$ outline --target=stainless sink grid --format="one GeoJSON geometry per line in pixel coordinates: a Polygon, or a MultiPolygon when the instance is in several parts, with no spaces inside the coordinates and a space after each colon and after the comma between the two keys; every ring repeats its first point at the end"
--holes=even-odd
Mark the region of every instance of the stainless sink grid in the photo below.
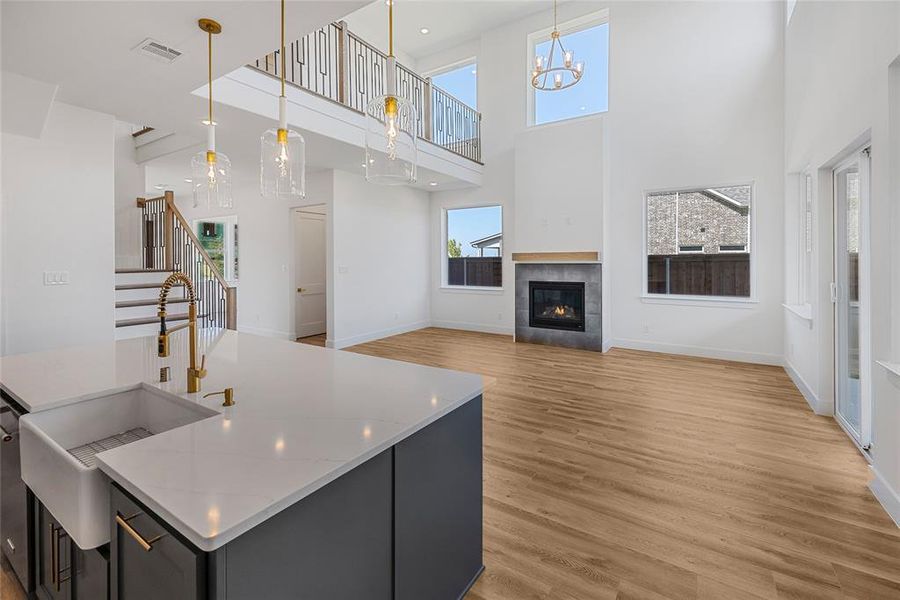
{"type": "Polygon", "coordinates": [[[83,464],[88,467],[95,467],[95,454],[101,452],[122,446],[154,435],[145,428],[139,427],[73,448],[67,451],[74,456],[83,464]]]}

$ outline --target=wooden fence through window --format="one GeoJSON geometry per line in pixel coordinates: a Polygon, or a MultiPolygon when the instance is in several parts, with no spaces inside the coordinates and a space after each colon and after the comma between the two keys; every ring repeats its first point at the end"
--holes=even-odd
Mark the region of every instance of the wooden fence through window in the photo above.
{"type": "Polygon", "coordinates": [[[502,286],[502,257],[497,256],[489,257],[470,257],[448,258],[448,285],[465,286],[498,287],[502,286]]]}
{"type": "Polygon", "coordinates": [[[710,254],[653,255],[648,256],[648,273],[647,292],[653,294],[669,294],[706,296],[749,297],[751,292],[750,287],[750,253],[720,253],[710,254]]]}

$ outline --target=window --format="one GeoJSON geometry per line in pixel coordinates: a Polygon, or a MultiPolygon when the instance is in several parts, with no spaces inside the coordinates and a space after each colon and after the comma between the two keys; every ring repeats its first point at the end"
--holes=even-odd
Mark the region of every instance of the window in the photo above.
{"type": "Polygon", "coordinates": [[[802,187],[800,197],[799,242],[799,249],[798,304],[810,304],[811,273],[812,269],[813,203],[812,175],[808,173],[802,177],[802,187]]]}
{"type": "MultiPolygon", "coordinates": [[[[568,50],[574,52],[575,60],[585,62],[584,73],[578,84],[561,91],[537,91],[529,85],[532,95],[532,124],[537,125],[608,111],[608,72],[609,28],[607,12],[603,12],[560,27],[562,45],[568,50]]],[[[534,55],[547,56],[551,44],[550,31],[529,36],[529,45],[531,49],[530,64],[534,63],[534,55]]]]}
{"type": "Polygon", "coordinates": [[[646,197],[646,294],[661,295],[748,298],[751,294],[751,201],[752,189],[750,185],[731,186],[648,193],[646,197]]]}
{"type": "Polygon", "coordinates": [[[200,244],[210,257],[220,275],[230,283],[237,283],[239,274],[238,239],[238,225],[236,216],[227,216],[193,220],[194,230],[200,244]]]}
{"type": "Polygon", "coordinates": [[[446,285],[451,286],[480,287],[502,287],[502,257],[503,253],[502,224],[502,208],[498,206],[478,207],[446,210],[445,244],[446,248],[446,285]]]}
{"type": "Polygon", "coordinates": [[[432,84],[440,88],[469,106],[477,110],[477,64],[474,60],[460,66],[456,66],[431,76],[432,84]]]}

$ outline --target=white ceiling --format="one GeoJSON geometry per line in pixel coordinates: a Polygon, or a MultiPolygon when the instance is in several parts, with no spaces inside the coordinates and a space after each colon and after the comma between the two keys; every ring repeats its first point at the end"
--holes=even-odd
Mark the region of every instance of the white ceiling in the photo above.
{"type": "MultiPolygon", "coordinates": [[[[394,11],[394,43],[399,57],[408,56],[415,60],[477,37],[482,33],[512,21],[552,8],[552,0],[395,0],[394,11]],[[426,36],[419,32],[422,27],[428,28],[430,32],[426,36]]],[[[387,47],[388,8],[385,0],[378,0],[345,17],[350,29],[359,36],[382,49],[387,47]]]]}
{"type": "MultiPolygon", "coordinates": [[[[201,0],[160,1],[5,1],[0,3],[2,14],[2,69],[59,86],[57,100],[114,115],[120,120],[205,139],[202,123],[206,110],[206,100],[190,93],[205,84],[207,68],[207,35],[197,27],[198,18],[211,17],[221,22],[224,31],[214,38],[214,77],[221,76],[278,47],[279,1],[267,0],[209,2],[201,0]],[[148,36],[184,52],[174,63],[165,64],[130,51],[148,36]]],[[[288,1],[287,31],[309,32],[366,4],[369,0],[288,1]]],[[[217,132],[223,148],[228,142],[227,115],[215,116],[222,126],[217,132]]]]}

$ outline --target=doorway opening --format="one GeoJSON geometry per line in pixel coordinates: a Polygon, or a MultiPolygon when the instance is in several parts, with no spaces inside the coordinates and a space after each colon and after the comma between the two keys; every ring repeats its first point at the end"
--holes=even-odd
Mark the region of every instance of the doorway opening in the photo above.
{"type": "Polygon", "coordinates": [[[327,228],[327,208],[325,204],[296,208],[292,212],[292,222],[294,237],[294,287],[295,291],[294,312],[295,329],[297,341],[314,345],[325,346],[327,337],[327,302],[326,291],[327,287],[326,250],[327,228]]]}

